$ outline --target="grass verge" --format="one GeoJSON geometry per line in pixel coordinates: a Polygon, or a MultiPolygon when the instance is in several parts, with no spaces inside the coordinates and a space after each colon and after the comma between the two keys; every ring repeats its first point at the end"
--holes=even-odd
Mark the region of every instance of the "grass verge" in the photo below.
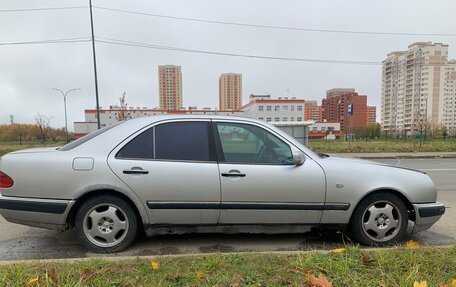
{"type": "Polygon", "coordinates": [[[325,254],[317,252],[285,254],[217,254],[174,257],[156,257],[153,262],[147,259],[116,260],[102,260],[98,259],[69,262],[29,262],[0,265],[0,278],[1,286],[202,286],[230,286],[234,287],[245,286],[414,286],[415,282],[427,281],[427,285],[418,286],[456,286],[456,262],[456,247],[444,248],[404,248],[365,250],[352,247],[338,252],[325,254]],[[310,285],[321,273],[333,285],[310,285]]]}
{"type": "Polygon", "coordinates": [[[435,140],[423,141],[420,148],[420,142],[415,140],[409,141],[401,141],[397,140],[393,141],[367,141],[358,140],[349,144],[347,141],[341,140],[330,141],[320,140],[309,140],[309,146],[315,151],[320,152],[335,153],[358,152],[372,153],[379,152],[452,152],[456,151],[456,140],[452,139],[446,141],[440,140],[435,140]]]}

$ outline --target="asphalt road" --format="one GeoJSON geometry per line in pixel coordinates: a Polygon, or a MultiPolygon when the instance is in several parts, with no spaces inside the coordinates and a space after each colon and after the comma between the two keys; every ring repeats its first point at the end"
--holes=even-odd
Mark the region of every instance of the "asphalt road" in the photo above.
{"type": "MultiPolygon", "coordinates": [[[[315,231],[304,234],[255,235],[242,234],[238,235],[204,234],[158,236],[151,238],[140,238],[134,246],[123,252],[108,256],[129,256],[215,252],[272,251],[328,249],[343,245],[350,238],[339,232],[320,232],[315,231]]],[[[88,252],[81,246],[74,231],[59,232],[8,223],[0,215],[0,260],[42,259],[61,258],[91,257],[100,255],[88,252]]],[[[447,207],[446,214],[432,227],[428,230],[414,235],[407,235],[404,241],[411,239],[418,241],[425,245],[448,245],[456,243],[456,208],[451,208],[456,206],[456,159],[403,159],[398,163],[402,166],[422,170],[428,173],[434,181],[439,189],[438,200],[444,203],[447,207]]],[[[399,160],[389,159],[377,160],[378,161],[396,165],[399,160]]]]}

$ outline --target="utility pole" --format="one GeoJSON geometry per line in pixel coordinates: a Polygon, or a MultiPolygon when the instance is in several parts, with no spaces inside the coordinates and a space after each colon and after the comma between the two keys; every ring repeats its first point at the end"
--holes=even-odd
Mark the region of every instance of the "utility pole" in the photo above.
{"type": "Polygon", "coordinates": [[[92,4],[92,0],[89,0],[90,15],[91,25],[91,37],[93,57],[94,71],[95,86],[96,100],[96,105],[97,125],[97,126],[99,130],[101,126],[100,119],[99,97],[98,88],[97,71],[96,60],[95,41],[94,32],[93,17],[92,4]]]}
{"type": "Polygon", "coordinates": [[[67,144],[69,142],[68,133],[67,115],[66,98],[67,94],[68,94],[73,91],[80,90],[80,88],[76,88],[68,90],[69,91],[64,92],[61,90],[56,88],[52,88],[52,89],[57,91],[61,93],[63,97],[64,101],[64,106],[65,124],[65,135],[67,144]]]}

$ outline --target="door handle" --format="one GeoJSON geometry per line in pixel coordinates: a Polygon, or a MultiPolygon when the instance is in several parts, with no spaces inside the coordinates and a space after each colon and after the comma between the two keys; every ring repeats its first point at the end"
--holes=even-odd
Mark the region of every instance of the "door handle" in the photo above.
{"type": "Polygon", "coordinates": [[[126,174],[148,174],[149,172],[142,169],[143,168],[138,167],[134,167],[129,170],[123,170],[123,173],[126,174]]]}
{"type": "Polygon", "coordinates": [[[224,177],[246,177],[246,174],[244,174],[237,170],[231,170],[227,173],[222,173],[221,175],[224,177]]]}

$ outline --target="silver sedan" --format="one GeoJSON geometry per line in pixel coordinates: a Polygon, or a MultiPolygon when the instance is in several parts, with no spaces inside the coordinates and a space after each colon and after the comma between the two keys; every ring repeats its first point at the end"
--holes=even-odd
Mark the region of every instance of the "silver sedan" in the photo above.
{"type": "Polygon", "coordinates": [[[0,213],[7,221],[33,226],[62,230],[74,228],[85,246],[94,252],[118,252],[132,244],[140,230],[144,229],[147,235],[192,232],[253,232],[262,233],[285,232],[302,232],[306,227],[318,225],[346,226],[357,241],[366,245],[385,245],[398,242],[406,231],[409,221],[413,222],[413,233],[427,229],[445,213],[444,204],[436,202],[437,190],[431,179],[423,172],[365,161],[331,157],[313,152],[282,131],[264,122],[246,118],[211,116],[159,116],[134,119],[99,130],[59,148],[33,149],[11,152],[0,159],[0,213]]]}

